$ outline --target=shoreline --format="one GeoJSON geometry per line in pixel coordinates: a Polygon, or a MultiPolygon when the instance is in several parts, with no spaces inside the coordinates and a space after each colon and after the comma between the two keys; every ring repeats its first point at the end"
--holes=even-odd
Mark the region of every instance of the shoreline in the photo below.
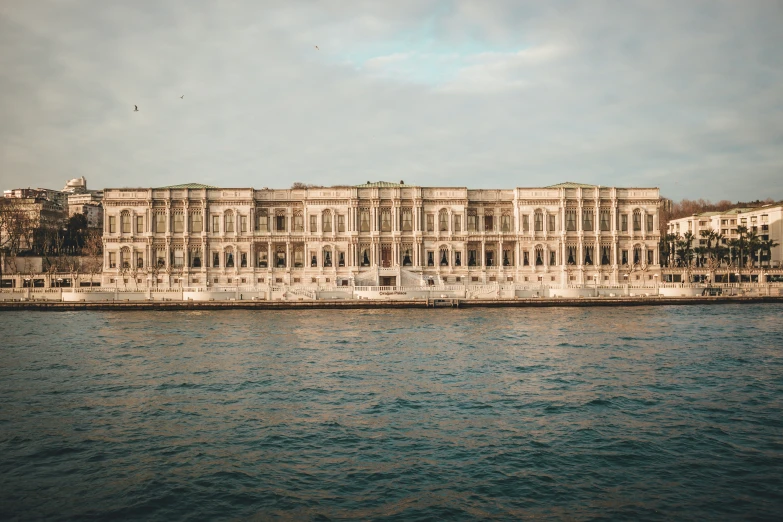
{"type": "Polygon", "coordinates": [[[75,302],[37,301],[0,301],[0,311],[70,311],[93,310],[105,311],[184,310],[219,310],[242,309],[273,310],[316,309],[396,309],[419,308],[494,308],[527,307],[658,306],[674,306],[708,304],[771,303],[783,303],[783,296],[698,296],[694,297],[678,297],[556,298],[478,299],[457,299],[453,298],[404,301],[400,300],[360,300],[350,299],[315,301],[131,301],[75,302]]]}

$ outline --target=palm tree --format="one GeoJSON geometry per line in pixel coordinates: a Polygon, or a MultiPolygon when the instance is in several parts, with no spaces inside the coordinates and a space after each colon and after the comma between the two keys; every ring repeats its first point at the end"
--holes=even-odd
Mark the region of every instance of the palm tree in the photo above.
{"type": "MultiPolygon", "coordinates": [[[[755,267],[755,261],[756,261],[761,250],[761,245],[762,241],[755,231],[751,231],[746,237],[748,253],[751,263],[751,268],[755,267]]],[[[760,260],[759,263],[760,266],[760,260]]]]}
{"type": "Polygon", "coordinates": [[[761,253],[766,259],[768,266],[771,261],[771,250],[780,245],[772,239],[771,239],[761,241],[760,250],[761,253]]]}

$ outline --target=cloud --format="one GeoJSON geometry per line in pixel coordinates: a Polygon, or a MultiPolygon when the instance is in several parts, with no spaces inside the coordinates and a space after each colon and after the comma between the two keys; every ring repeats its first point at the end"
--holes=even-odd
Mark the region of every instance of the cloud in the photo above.
{"type": "Polygon", "coordinates": [[[152,186],[190,181],[239,186],[287,186],[294,181],[331,184],[403,179],[409,184],[496,187],[543,185],[568,180],[623,186],[659,185],[668,196],[722,199],[783,198],[783,108],[780,6],[774,3],[578,2],[494,2],[490,5],[468,1],[327,3],[191,2],[96,3],[78,0],[32,3],[13,0],[0,4],[0,183],[5,188],[33,185],[58,188],[69,178],[85,174],[91,186],[152,186]]]}

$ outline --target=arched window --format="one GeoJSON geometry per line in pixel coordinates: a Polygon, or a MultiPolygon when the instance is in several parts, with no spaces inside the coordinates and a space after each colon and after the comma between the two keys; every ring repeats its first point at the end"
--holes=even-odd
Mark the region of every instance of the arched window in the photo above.
{"type": "Polygon", "coordinates": [[[202,252],[200,247],[195,247],[190,249],[190,253],[189,266],[192,268],[202,268],[202,252]]]}
{"type": "Polygon", "coordinates": [[[541,246],[536,246],[535,251],[535,265],[538,266],[542,266],[544,263],[544,254],[543,247],[541,246]]]}
{"type": "Polygon", "coordinates": [[[534,231],[538,232],[542,232],[543,230],[543,212],[540,210],[536,210],[534,214],[534,231]]]}
{"type": "Polygon", "coordinates": [[[448,213],[446,209],[441,209],[439,213],[439,232],[448,232],[448,213]]]}
{"type": "Polygon", "coordinates": [[[383,232],[391,232],[391,208],[380,208],[380,230],[383,232]]]}
{"type": "Polygon", "coordinates": [[[642,229],[641,218],[641,213],[640,209],[635,209],[633,212],[633,230],[636,231],[641,231],[642,229]]]}
{"type": "Polygon", "coordinates": [[[126,210],[121,212],[121,233],[126,234],[131,233],[131,217],[129,211],[126,210]]]}
{"type": "Polygon", "coordinates": [[[323,250],[323,266],[326,267],[332,267],[332,252],[330,247],[325,247],[323,250]]]}
{"type": "Polygon", "coordinates": [[[501,232],[511,232],[512,228],[511,221],[512,221],[510,213],[507,211],[503,211],[501,218],[501,232]]]}
{"type": "Polygon", "coordinates": [[[329,210],[325,210],[322,215],[322,231],[326,233],[332,231],[332,215],[329,210]]]}
{"type": "Polygon", "coordinates": [[[235,266],[235,262],[233,249],[232,248],[228,248],[225,252],[225,267],[227,268],[231,268],[235,266]]]}
{"type": "Polygon", "coordinates": [[[131,269],[131,255],[129,247],[125,247],[120,250],[120,269],[131,269]]]}
{"type": "Polygon", "coordinates": [[[439,265],[442,266],[448,266],[449,264],[449,254],[448,247],[444,246],[440,246],[439,265]]]}
{"type": "Polygon", "coordinates": [[[235,231],[234,224],[234,216],[233,212],[229,210],[225,212],[224,218],[225,220],[225,232],[230,233],[235,231]]]}
{"type": "Polygon", "coordinates": [[[256,230],[260,232],[269,232],[269,217],[267,209],[257,209],[257,226],[256,230]]]}

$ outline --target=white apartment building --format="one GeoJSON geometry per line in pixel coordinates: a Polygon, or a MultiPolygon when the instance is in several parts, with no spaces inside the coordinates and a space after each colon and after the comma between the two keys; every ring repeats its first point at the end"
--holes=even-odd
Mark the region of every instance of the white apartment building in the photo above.
{"type": "Polygon", "coordinates": [[[104,190],[104,284],[110,285],[118,277],[152,285],[198,287],[239,284],[397,286],[461,283],[534,282],[544,285],[592,285],[648,282],[659,275],[659,190],[655,188],[618,188],[569,183],[537,188],[474,190],[462,187],[425,187],[383,182],[360,185],[294,189],[218,188],[194,183],[160,188],[116,188],[104,190]]]}
{"type": "Polygon", "coordinates": [[[694,236],[692,243],[693,248],[706,245],[706,241],[701,236],[701,231],[707,231],[712,230],[723,235],[721,243],[726,246],[730,240],[738,238],[737,226],[745,226],[749,232],[755,232],[761,240],[766,241],[772,239],[779,245],[771,249],[768,266],[777,268],[783,266],[783,210],[783,205],[767,205],[755,208],[737,208],[722,212],[706,212],[670,221],[668,225],[668,233],[683,237],[686,232],[691,232],[694,236]]]}

